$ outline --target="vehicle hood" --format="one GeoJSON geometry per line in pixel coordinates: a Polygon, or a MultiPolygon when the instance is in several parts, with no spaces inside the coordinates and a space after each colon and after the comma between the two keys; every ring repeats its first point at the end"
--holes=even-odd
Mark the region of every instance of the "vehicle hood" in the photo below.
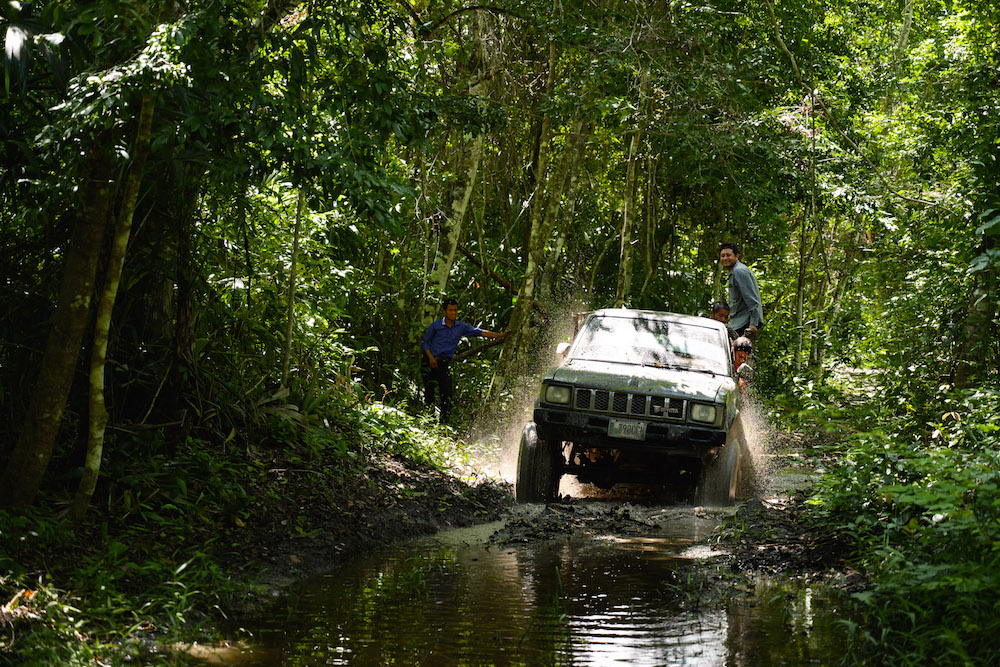
{"type": "Polygon", "coordinates": [[[721,392],[733,388],[735,382],[727,376],[669,368],[584,360],[569,360],[562,365],[548,371],[546,379],[575,386],[609,390],[716,401],[721,392]]]}

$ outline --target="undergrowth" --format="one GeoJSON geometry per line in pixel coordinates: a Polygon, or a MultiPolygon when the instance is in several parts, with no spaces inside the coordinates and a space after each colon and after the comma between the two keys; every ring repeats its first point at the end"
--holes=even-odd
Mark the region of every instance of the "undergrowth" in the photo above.
{"type": "Polygon", "coordinates": [[[272,412],[267,427],[258,438],[213,442],[190,438],[168,455],[158,437],[148,432],[115,442],[118,453],[105,463],[98,493],[84,524],[74,529],[65,518],[73,488],[54,486],[46,489],[37,505],[0,512],[0,661],[29,665],[116,664],[139,661],[143,664],[176,664],[176,658],[158,647],[210,638],[212,624],[254,587],[247,574],[232,570],[232,553],[241,553],[256,525],[265,521],[288,491],[281,470],[311,470],[311,488],[316,492],[360,473],[374,457],[394,456],[445,469],[462,458],[462,446],[434,424],[385,404],[359,402],[319,417],[296,416],[293,404],[272,412]]]}
{"type": "MultiPolygon", "coordinates": [[[[885,400],[855,401],[844,414],[844,401],[837,408],[848,425],[831,448],[836,450],[837,465],[828,466],[810,501],[812,522],[851,538],[854,562],[869,575],[870,587],[853,595],[856,622],[846,621],[852,637],[846,662],[872,664],[996,664],[1000,659],[1000,501],[1000,391],[992,387],[966,391],[949,391],[915,409],[884,415],[885,400]]],[[[830,416],[819,407],[817,424],[830,416]]]]}

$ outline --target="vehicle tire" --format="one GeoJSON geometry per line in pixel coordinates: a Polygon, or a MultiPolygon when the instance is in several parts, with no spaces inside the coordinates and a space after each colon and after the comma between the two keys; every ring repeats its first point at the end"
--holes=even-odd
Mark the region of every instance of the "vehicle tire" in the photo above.
{"type": "Polygon", "coordinates": [[[752,464],[747,449],[742,421],[738,414],[727,436],[726,443],[716,458],[706,465],[701,477],[695,501],[700,505],[709,506],[725,506],[733,504],[739,496],[746,495],[752,464]]]}
{"type": "Polygon", "coordinates": [[[515,500],[520,503],[533,502],[549,502],[555,498],[562,473],[550,444],[538,434],[536,425],[530,421],[524,428],[520,441],[515,488],[515,500]]]}
{"type": "Polygon", "coordinates": [[[762,489],[757,466],[759,462],[755,460],[748,442],[743,420],[738,414],[728,437],[739,447],[739,455],[737,467],[737,480],[733,490],[734,499],[746,499],[757,495],[762,489]]]}
{"type": "Polygon", "coordinates": [[[740,442],[741,449],[738,468],[738,479],[735,491],[736,498],[741,499],[746,499],[756,495],[759,491],[759,484],[756,465],[745,439],[740,442]]]}

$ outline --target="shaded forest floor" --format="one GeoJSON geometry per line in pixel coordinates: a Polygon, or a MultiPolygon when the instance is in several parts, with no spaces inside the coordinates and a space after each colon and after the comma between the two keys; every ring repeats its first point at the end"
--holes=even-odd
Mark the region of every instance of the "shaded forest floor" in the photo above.
{"type": "MultiPolygon", "coordinates": [[[[288,466],[272,465],[263,481],[251,489],[258,501],[245,521],[222,520],[188,533],[160,533],[144,546],[145,552],[165,554],[203,550],[207,563],[213,563],[235,585],[220,608],[230,619],[255,617],[265,612],[287,586],[313,575],[332,571],[352,559],[413,538],[430,535],[444,529],[508,520],[499,539],[524,543],[597,530],[610,534],[635,535],[656,529],[641,519],[649,506],[664,503],[664,498],[627,498],[620,506],[569,497],[531,514],[530,521],[514,509],[511,485],[485,477],[470,483],[442,470],[400,459],[384,456],[371,458],[350,472],[335,472],[320,460],[288,466]]],[[[769,452],[770,484],[760,495],[725,511],[731,514],[712,538],[712,547],[722,552],[735,572],[822,578],[856,591],[864,584],[847,566],[848,543],[809,524],[804,502],[819,466],[831,464],[813,449],[817,438],[781,432],[769,452]]],[[[56,584],[72,580],[80,553],[101,551],[99,534],[80,533],[75,544],[43,555],[22,553],[22,562],[33,562],[35,569],[20,581],[47,577],[56,584]]],[[[8,604],[0,614],[0,623],[11,639],[0,648],[0,661],[16,656],[21,637],[47,622],[44,611],[8,604]]],[[[154,648],[164,620],[153,617],[142,622],[138,632],[118,640],[154,648]]],[[[8,579],[0,578],[0,591],[6,602],[28,593],[8,579]]],[[[91,616],[89,596],[82,590],[71,599],[83,620],[91,616]]],[[[207,609],[189,615],[188,621],[210,628],[207,609]]],[[[133,590],[141,598],[142,578],[128,584],[128,574],[116,584],[133,590]]]]}

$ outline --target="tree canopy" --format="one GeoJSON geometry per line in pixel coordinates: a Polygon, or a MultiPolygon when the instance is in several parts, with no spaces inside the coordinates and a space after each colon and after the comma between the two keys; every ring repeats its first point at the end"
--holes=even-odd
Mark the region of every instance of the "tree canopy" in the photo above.
{"type": "Polygon", "coordinates": [[[470,319],[512,333],[494,370],[509,379],[539,343],[536,333],[571,309],[619,304],[700,314],[724,291],[716,258],[719,241],[737,240],[764,288],[768,324],[762,342],[770,391],[793,391],[800,379],[821,381],[832,359],[896,372],[905,396],[941,385],[973,386],[996,359],[997,155],[995,8],[979,3],[906,3],[886,8],[854,3],[615,3],[506,1],[485,7],[448,3],[238,2],[132,3],[23,2],[3,5],[4,85],[2,101],[3,385],[5,459],[9,477],[37,458],[8,501],[30,501],[53,454],[65,465],[82,455],[74,438],[89,421],[81,352],[89,351],[114,228],[131,219],[111,317],[104,391],[116,439],[155,424],[178,436],[257,438],[254,405],[286,387],[297,406],[308,392],[346,381],[360,393],[406,403],[414,398],[415,341],[443,294],[458,295],[470,319]],[[927,353],[903,362],[915,339],[927,353]]]}

